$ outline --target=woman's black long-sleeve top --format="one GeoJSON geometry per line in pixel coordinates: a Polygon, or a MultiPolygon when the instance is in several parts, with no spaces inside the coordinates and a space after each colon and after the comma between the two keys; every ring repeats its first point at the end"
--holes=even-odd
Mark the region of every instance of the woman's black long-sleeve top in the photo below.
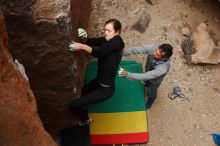
{"type": "Polygon", "coordinates": [[[119,35],[118,35],[107,41],[106,41],[104,37],[94,38],[89,38],[86,44],[93,48],[92,49],[91,55],[97,58],[98,58],[98,65],[97,76],[96,78],[99,83],[112,87],[115,87],[115,80],[117,72],[118,67],[122,57],[122,52],[124,47],[124,43],[122,39],[119,35]]]}

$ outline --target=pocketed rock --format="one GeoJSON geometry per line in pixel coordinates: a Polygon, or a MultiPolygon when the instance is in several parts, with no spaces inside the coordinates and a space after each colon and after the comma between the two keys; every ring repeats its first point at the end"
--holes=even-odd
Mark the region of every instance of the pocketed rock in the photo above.
{"type": "Polygon", "coordinates": [[[70,52],[68,49],[69,42],[73,41],[79,41],[77,34],[77,28],[81,27],[86,29],[89,17],[91,0],[86,0],[82,1],[78,0],[24,0],[21,1],[17,0],[3,0],[1,3],[4,11],[6,26],[9,38],[9,48],[13,58],[18,60],[24,67],[32,89],[36,98],[37,104],[38,112],[46,130],[53,136],[56,136],[60,129],[66,128],[72,126],[72,122],[76,120],[68,108],[70,101],[80,95],[81,89],[83,82],[86,63],[88,57],[83,52],[70,52]],[[75,65],[77,70],[73,72],[70,68],[75,65]]]}
{"type": "Polygon", "coordinates": [[[45,130],[37,112],[37,107],[35,98],[27,80],[23,77],[21,73],[17,68],[8,50],[8,39],[4,23],[3,13],[0,9],[0,69],[1,67],[0,76],[0,127],[1,130],[0,135],[0,145],[3,146],[58,146],[54,141],[50,135],[45,130]]]}

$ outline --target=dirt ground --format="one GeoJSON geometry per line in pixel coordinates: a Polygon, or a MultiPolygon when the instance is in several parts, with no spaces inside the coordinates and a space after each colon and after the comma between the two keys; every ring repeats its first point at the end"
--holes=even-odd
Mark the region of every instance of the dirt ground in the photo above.
{"type": "MultiPolygon", "coordinates": [[[[153,146],[214,146],[214,144],[210,134],[214,132],[220,133],[220,65],[195,65],[187,66],[183,57],[183,53],[181,49],[181,42],[186,38],[181,32],[182,27],[187,27],[193,30],[202,22],[206,22],[208,25],[208,30],[220,35],[220,2],[216,0],[157,0],[157,3],[153,5],[148,4],[145,0],[93,0],[92,6],[93,8],[90,19],[88,33],[94,36],[97,36],[101,34],[99,30],[103,27],[104,22],[108,19],[113,18],[119,19],[123,26],[122,36],[126,45],[125,49],[134,46],[138,46],[146,44],[154,44],[169,43],[173,45],[174,49],[174,54],[172,58],[172,65],[169,72],[158,91],[158,96],[152,108],[147,111],[148,117],[148,124],[150,140],[148,144],[139,144],[142,146],[148,145],[153,146]],[[133,30],[129,27],[138,19],[139,12],[145,8],[146,8],[150,15],[150,21],[146,30],[143,34],[133,30]],[[174,100],[169,100],[168,95],[176,85],[182,89],[182,91],[189,100],[178,98],[174,100]]],[[[146,60],[146,55],[138,55],[136,56],[125,57],[122,59],[131,59],[144,64],[146,60]]]]}

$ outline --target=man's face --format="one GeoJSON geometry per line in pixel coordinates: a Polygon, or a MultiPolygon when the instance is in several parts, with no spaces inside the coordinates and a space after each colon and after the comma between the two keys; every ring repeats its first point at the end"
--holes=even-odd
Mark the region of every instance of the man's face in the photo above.
{"type": "Polygon", "coordinates": [[[105,25],[104,30],[104,36],[107,41],[108,41],[114,37],[115,36],[119,34],[118,32],[115,32],[114,28],[112,23],[109,23],[105,25]]]}
{"type": "Polygon", "coordinates": [[[158,48],[154,51],[153,56],[153,58],[156,60],[162,60],[164,55],[164,52],[162,52],[162,49],[158,48]]]}

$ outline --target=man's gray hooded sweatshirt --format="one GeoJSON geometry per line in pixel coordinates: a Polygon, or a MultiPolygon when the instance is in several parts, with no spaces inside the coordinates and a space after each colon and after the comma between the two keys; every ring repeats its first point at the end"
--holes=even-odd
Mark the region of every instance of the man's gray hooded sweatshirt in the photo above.
{"type": "Polygon", "coordinates": [[[164,77],[169,70],[170,66],[170,59],[166,60],[161,60],[157,61],[153,59],[153,54],[155,50],[160,46],[157,45],[144,45],[144,46],[128,48],[123,50],[123,56],[138,54],[145,54],[147,55],[147,59],[144,73],[135,73],[127,72],[127,77],[128,79],[139,80],[144,81],[145,83],[149,82],[154,85],[154,86],[159,87],[159,86],[164,78],[164,77]]]}

